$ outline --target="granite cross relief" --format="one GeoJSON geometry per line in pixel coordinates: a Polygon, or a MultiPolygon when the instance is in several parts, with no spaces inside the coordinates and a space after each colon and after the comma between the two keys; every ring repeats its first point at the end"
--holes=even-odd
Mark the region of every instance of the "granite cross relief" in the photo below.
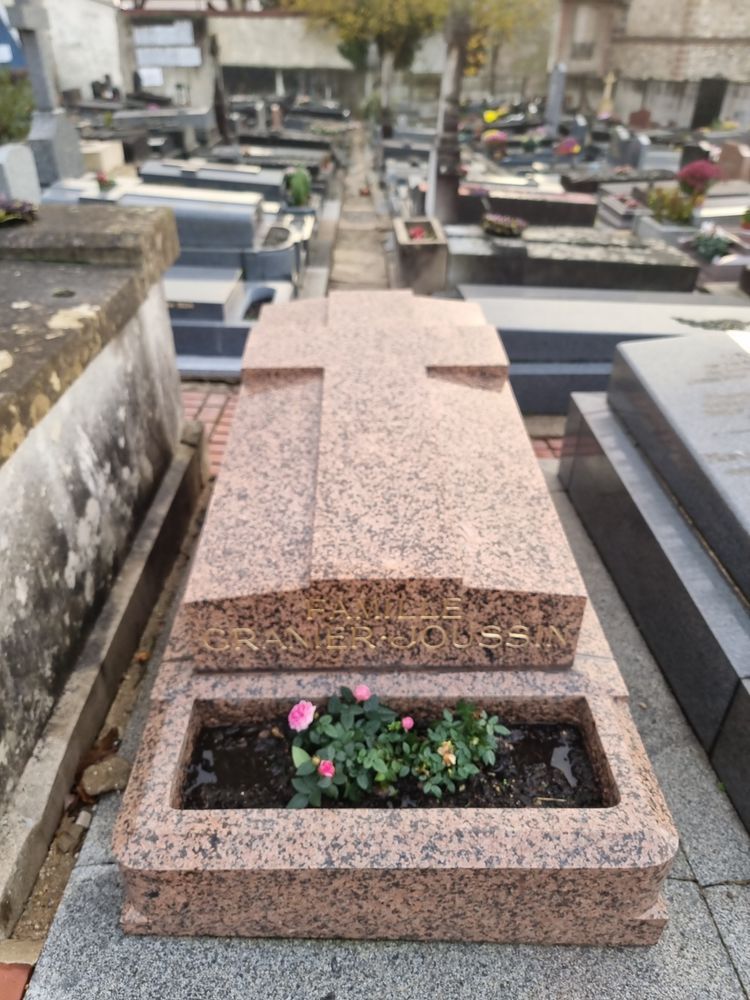
{"type": "Polygon", "coordinates": [[[512,393],[504,389],[508,362],[494,328],[484,325],[462,327],[413,321],[406,336],[385,316],[357,314],[344,297],[332,300],[326,323],[254,329],[244,360],[244,384],[229,445],[236,458],[220,477],[182,613],[182,635],[201,669],[277,666],[337,667],[342,660],[375,666],[471,664],[493,669],[507,666],[560,667],[571,663],[586,598],[573,560],[554,543],[560,528],[540,479],[512,393]]]}

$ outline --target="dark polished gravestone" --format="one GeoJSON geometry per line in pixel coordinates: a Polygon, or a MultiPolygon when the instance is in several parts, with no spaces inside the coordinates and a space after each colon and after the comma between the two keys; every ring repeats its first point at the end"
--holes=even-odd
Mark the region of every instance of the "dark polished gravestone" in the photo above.
{"type": "Polygon", "coordinates": [[[616,348],[620,342],[690,334],[699,330],[750,329],[750,304],[734,297],[707,296],[695,293],[638,292],[613,290],[541,288],[465,284],[458,287],[463,299],[479,304],[488,322],[497,328],[511,360],[510,380],[523,413],[530,414],[565,414],[571,392],[600,391],[606,389],[616,348]]]}
{"type": "Polygon", "coordinates": [[[520,190],[516,187],[484,186],[480,184],[465,184],[459,189],[458,208],[458,219],[460,223],[478,223],[486,211],[523,218],[530,225],[589,227],[594,225],[597,211],[597,199],[589,194],[562,192],[557,193],[533,189],[520,190]]]}
{"type": "Polygon", "coordinates": [[[639,240],[631,234],[605,229],[578,229],[574,227],[528,227],[520,239],[506,239],[486,235],[478,225],[447,225],[445,229],[449,247],[448,286],[453,287],[470,283],[503,284],[673,292],[691,292],[695,287],[700,268],[689,256],[670,246],[639,240]]]}
{"type": "Polygon", "coordinates": [[[616,242],[608,244],[595,244],[560,242],[533,242],[528,245],[528,257],[526,262],[524,284],[566,287],[592,287],[639,290],[689,292],[695,288],[700,268],[689,256],[669,246],[656,244],[636,246],[624,246],[616,242]]]}
{"type": "Polygon", "coordinates": [[[747,579],[748,441],[750,434],[749,356],[736,340],[744,335],[718,332],[673,340],[621,345],[609,394],[575,394],[571,401],[559,475],[576,509],[746,825],[750,828],[750,757],[747,752],[750,678],[750,620],[747,597],[740,587],[747,579]]]}
{"type": "Polygon", "coordinates": [[[625,345],[617,352],[608,394],[610,405],[641,449],[656,468],[717,557],[746,596],[750,599],[750,353],[728,334],[696,333],[678,346],[669,341],[625,345]]]}

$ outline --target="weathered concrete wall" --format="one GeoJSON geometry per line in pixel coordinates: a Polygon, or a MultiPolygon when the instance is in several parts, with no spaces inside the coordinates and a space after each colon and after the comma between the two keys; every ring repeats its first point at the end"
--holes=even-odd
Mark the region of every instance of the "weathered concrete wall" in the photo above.
{"type": "Polygon", "coordinates": [[[0,593],[4,596],[0,606],[0,804],[10,791],[36,741],[70,669],[75,652],[129,544],[134,528],[153,494],[177,444],[182,420],[173,344],[161,283],[153,285],[145,301],[116,337],[99,352],[0,469],[0,593]]]}
{"type": "Polygon", "coordinates": [[[632,0],[628,11],[624,38],[614,40],[613,54],[615,70],[630,78],[670,80],[698,80],[719,75],[736,82],[750,82],[750,4],[736,0],[659,0],[632,0]]]}
{"type": "Polygon", "coordinates": [[[301,69],[330,69],[352,71],[352,64],[338,52],[339,38],[334,30],[315,27],[305,17],[265,15],[208,17],[209,33],[216,36],[219,45],[221,62],[225,66],[235,66],[301,69]]]}
{"type": "Polygon", "coordinates": [[[79,88],[85,97],[91,97],[91,81],[102,78],[107,72],[118,87],[123,85],[118,32],[118,12],[112,0],[43,0],[48,16],[56,67],[58,87],[62,90],[79,88]]]}

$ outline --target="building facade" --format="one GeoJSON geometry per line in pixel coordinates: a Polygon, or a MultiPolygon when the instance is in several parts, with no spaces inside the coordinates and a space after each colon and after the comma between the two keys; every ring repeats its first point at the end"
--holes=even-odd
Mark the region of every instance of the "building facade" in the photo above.
{"type": "Polygon", "coordinates": [[[551,63],[562,62],[568,67],[569,101],[585,110],[596,110],[609,71],[616,77],[614,97],[616,114],[626,121],[631,113],[646,109],[658,124],[699,127],[723,120],[733,120],[750,125],[750,3],[739,0],[623,0],[560,0],[550,57],[551,63]]]}

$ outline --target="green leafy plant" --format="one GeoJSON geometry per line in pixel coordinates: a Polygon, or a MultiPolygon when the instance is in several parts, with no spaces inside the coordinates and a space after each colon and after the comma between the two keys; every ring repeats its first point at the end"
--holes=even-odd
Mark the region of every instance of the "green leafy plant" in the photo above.
{"type": "Polygon", "coordinates": [[[296,733],[291,750],[295,773],[292,783],[295,793],[288,804],[289,808],[320,806],[324,797],[358,803],[367,795],[396,796],[398,782],[412,777],[424,794],[441,798],[446,793],[452,793],[484,766],[493,766],[498,737],[510,733],[496,718],[461,701],[454,711],[445,709],[441,718],[417,729],[413,718],[407,715],[400,718],[363,684],[353,690],[344,687],[328,700],[325,711],[321,715],[311,702],[299,701],[289,713],[289,725],[296,733]]]}
{"type": "Polygon", "coordinates": [[[26,77],[17,77],[7,70],[2,70],[0,74],[0,144],[18,141],[25,139],[28,133],[34,104],[31,87],[26,77]]]}
{"type": "Polygon", "coordinates": [[[308,204],[310,198],[311,188],[311,178],[307,169],[301,166],[297,166],[287,175],[286,184],[289,199],[292,205],[298,207],[302,207],[308,204]]]}
{"type": "Polygon", "coordinates": [[[694,203],[691,198],[683,194],[678,189],[656,188],[649,192],[647,200],[648,207],[659,222],[668,221],[683,225],[691,224],[694,203]]]}
{"type": "Polygon", "coordinates": [[[488,717],[485,711],[478,711],[471,705],[463,701],[458,703],[455,712],[445,708],[442,718],[427,729],[426,737],[418,743],[412,761],[412,773],[419,779],[423,793],[441,798],[445,792],[454,793],[459,785],[479,772],[481,765],[492,766],[495,762],[495,753],[498,735],[509,736],[509,730],[501,725],[496,716],[488,717]]]}
{"type": "Polygon", "coordinates": [[[721,257],[730,252],[732,246],[732,242],[726,235],[711,231],[706,232],[699,232],[695,237],[693,241],[693,246],[697,254],[705,260],[711,261],[716,257],[721,257]]]}

